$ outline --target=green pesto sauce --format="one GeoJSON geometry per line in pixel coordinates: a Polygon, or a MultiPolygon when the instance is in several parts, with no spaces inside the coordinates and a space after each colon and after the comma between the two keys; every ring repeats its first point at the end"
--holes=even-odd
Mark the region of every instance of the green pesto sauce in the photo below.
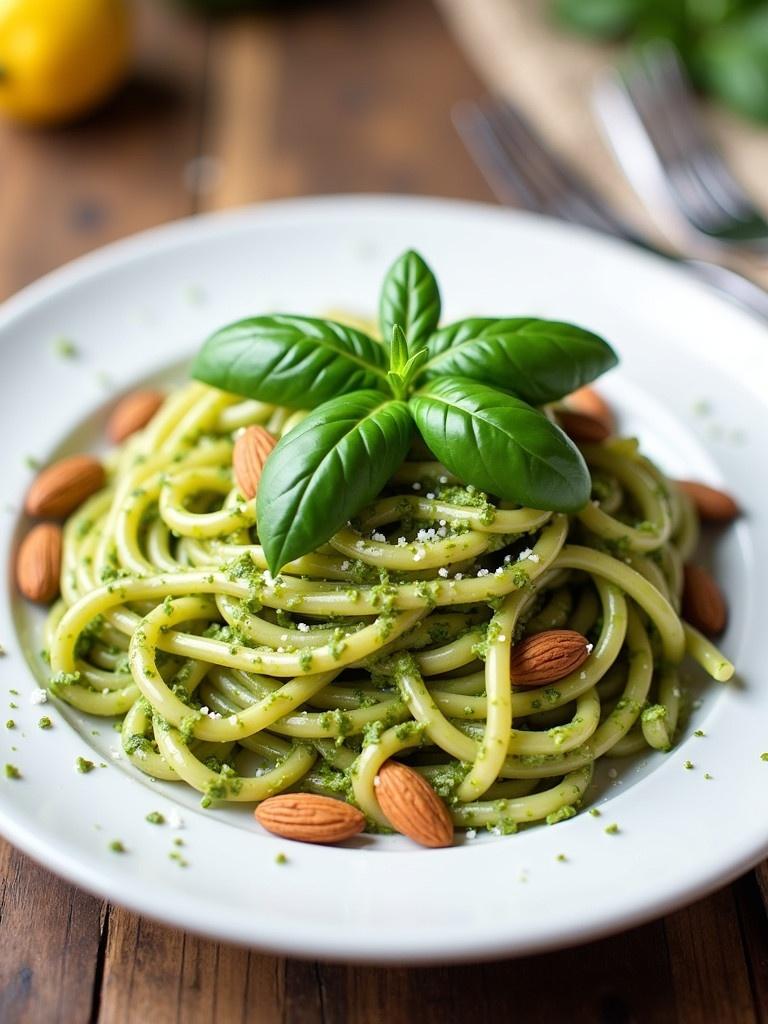
{"type": "Polygon", "coordinates": [[[62,359],[69,360],[73,360],[77,358],[79,354],[78,348],[72,340],[66,337],[59,337],[54,340],[52,347],[55,355],[62,359]]]}
{"type": "Polygon", "coordinates": [[[552,825],[564,820],[574,817],[577,813],[576,808],[571,805],[566,805],[546,816],[546,822],[548,825],[552,825]]]}
{"type": "Polygon", "coordinates": [[[659,704],[655,704],[642,711],[641,718],[641,722],[648,723],[666,719],[668,712],[666,706],[659,704]]]}

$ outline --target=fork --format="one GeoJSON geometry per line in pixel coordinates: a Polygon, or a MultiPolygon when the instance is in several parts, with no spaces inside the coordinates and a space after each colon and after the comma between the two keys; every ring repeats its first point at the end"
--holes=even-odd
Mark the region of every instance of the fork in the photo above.
{"type": "Polygon", "coordinates": [[[687,76],[676,49],[668,42],[658,41],[646,44],[621,71],[608,71],[599,78],[594,95],[595,110],[618,160],[636,192],[665,230],[672,224],[712,250],[746,246],[768,252],[768,222],[728,169],[700,117],[687,76]]]}
{"type": "Polygon", "coordinates": [[[490,97],[481,103],[466,101],[457,105],[453,111],[454,124],[468,151],[500,202],[559,218],[618,238],[684,266],[693,274],[754,313],[768,320],[768,293],[751,281],[730,269],[700,259],[684,259],[651,245],[605,203],[601,198],[565,160],[551,151],[521,114],[506,100],[490,97]]]}

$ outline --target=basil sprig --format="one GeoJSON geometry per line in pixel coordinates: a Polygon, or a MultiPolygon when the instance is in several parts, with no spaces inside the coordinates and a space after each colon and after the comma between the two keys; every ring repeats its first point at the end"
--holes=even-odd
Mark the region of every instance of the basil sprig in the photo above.
{"type": "Polygon", "coordinates": [[[555,401],[594,379],[618,362],[612,348],[598,335],[570,324],[531,318],[470,318],[438,329],[441,306],[439,289],[432,271],[418,254],[409,250],[394,262],[385,279],[380,302],[380,324],[384,343],[334,321],[286,315],[252,317],[229,325],[208,338],[193,364],[193,377],[238,395],[312,412],[278,442],[265,465],[257,494],[258,535],[272,573],[321,545],[378,494],[406,456],[417,428],[432,453],[457,477],[503,499],[536,508],[571,512],[583,507],[590,495],[590,476],[582,455],[569,438],[536,406],[555,401]]]}

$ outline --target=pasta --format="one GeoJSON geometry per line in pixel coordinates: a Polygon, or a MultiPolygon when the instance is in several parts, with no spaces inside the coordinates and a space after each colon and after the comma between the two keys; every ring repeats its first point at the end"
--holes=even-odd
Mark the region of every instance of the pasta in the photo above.
{"type": "Polygon", "coordinates": [[[687,653],[716,680],[728,680],[734,669],[706,637],[681,621],[682,566],[696,546],[698,523],[691,500],[642,455],[632,438],[581,445],[593,482],[593,500],[573,515],[492,502],[415,447],[382,493],[327,543],[272,576],[258,541],[255,501],[243,499],[232,477],[233,439],[244,426],[262,424],[277,437],[291,432],[306,414],[250,400],[195,382],[174,391],[146,428],[132,436],[115,454],[107,485],[72,515],[65,526],[61,600],[52,609],[46,631],[54,694],[85,713],[122,719],[122,746],[135,767],[155,778],[183,783],[201,792],[204,806],[214,801],[256,802],[288,789],[347,799],[362,809],[372,830],[388,828],[374,793],[377,772],[387,758],[398,757],[416,769],[448,803],[455,826],[510,832],[525,823],[570,818],[584,799],[598,759],[672,747],[682,710],[678,668],[687,653]],[[510,651],[522,638],[562,627],[587,636],[591,652],[580,668],[550,685],[520,688],[510,677],[510,651]]]}

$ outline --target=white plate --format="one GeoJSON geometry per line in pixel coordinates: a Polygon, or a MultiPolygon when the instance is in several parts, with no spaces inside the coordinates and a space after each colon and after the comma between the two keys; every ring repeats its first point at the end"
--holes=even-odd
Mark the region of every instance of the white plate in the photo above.
{"type": "Polygon", "coordinates": [[[724,649],[739,666],[738,682],[708,685],[677,749],[625,767],[595,795],[602,812],[500,838],[482,837],[447,850],[424,851],[397,837],[362,839],[356,848],[321,848],[284,842],[260,832],[246,808],[204,811],[182,786],[152,782],[107,754],[119,738],[109,727],[50,703],[43,709],[29,703],[35,682],[23,650],[39,648],[38,621],[14,596],[9,573],[0,598],[0,637],[8,653],[0,662],[0,693],[15,704],[16,730],[2,730],[0,762],[12,761],[24,772],[21,781],[0,779],[0,829],[10,841],[78,885],[173,924],[287,954],[405,963],[526,953],[587,940],[649,919],[729,881],[768,853],[768,766],[759,756],[768,746],[768,675],[758,573],[768,565],[768,330],[663,261],[582,230],[496,208],[437,200],[359,197],[298,200],[181,222],[110,247],[45,278],[6,304],[0,315],[0,421],[2,497],[13,504],[0,514],[0,548],[7,565],[23,525],[17,510],[30,477],[24,455],[42,458],[95,443],[110,394],[179,367],[210,329],[242,315],[272,309],[314,313],[332,307],[371,312],[386,264],[407,246],[418,247],[438,271],[449,319],[470,313],[531,314],[572,320],[602,332],[618,347],[623,363],[604,383],[621,412],[623,430],[641,433],[645,447],[670,473],[726,482],[748,514],[719,540],[712,557],[732,609],[724,649]],[[147,811],[181,809],[187,827],[180,833],[144,822],[147,811]],[[75,341],[80,357],[64,362],[52,349],[59,335],[75,341]],[[184,836],[186,869],[167,857],[175,835],[184,836]],[[109,764],[82,776],[73,765],[80,754],[109,764]],[[56,721],[48,732],[35,725],[44,710],[56,721]],[[109,852],[111,839],[121,838],[128,853],[109,852]],[[611,821],[620,825],[618,836],[604,833],[611,821]],[[288,864],[275,863],[278,850],[288,854],[288,864]]]}

